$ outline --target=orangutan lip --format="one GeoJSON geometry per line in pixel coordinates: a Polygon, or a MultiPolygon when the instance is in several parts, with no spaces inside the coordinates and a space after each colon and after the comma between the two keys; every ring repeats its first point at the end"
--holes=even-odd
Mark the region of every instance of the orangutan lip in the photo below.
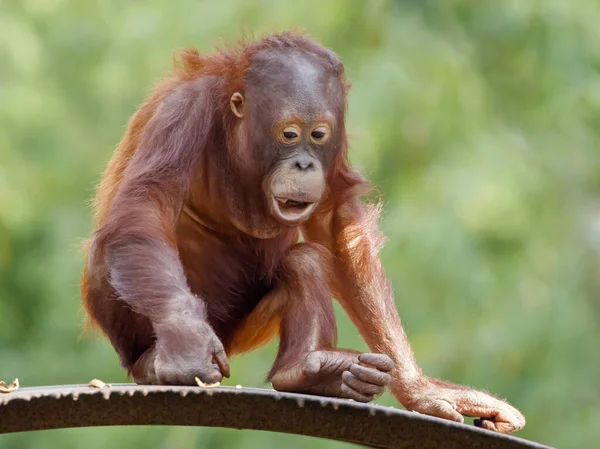
{"type": "Polygon", "coordinates": [[[276,219],[284,223],[292,225],[302,221],[310,215],[316,204],[316,202],[303,201],[296,199],[272,196],[272,209],[276,219]]]}
{"type": "Polygon", "coordinates": [[[287,205],[291,207],[305,207],[312,203],[310,203],[301,201],[297,201],[289,199],[284,199],[276,198],[278,202],[282,204],[283,205],[287,205]]]}

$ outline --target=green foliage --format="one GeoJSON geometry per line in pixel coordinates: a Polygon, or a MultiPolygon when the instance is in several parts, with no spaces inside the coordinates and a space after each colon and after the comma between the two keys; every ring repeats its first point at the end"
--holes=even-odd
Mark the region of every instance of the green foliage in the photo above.
{"type": "MultiPolygon", "coordinates": [[[[210,1],[80,2],[64,0],[6,0],[0,4],[0,379],[19,377],[23,386],[86,382],[95,377],[111,382],[126,381],[113,351],[105,340],[80,336],[82,315],[77,284],[83,261],[77,245],[90,231],[89,199],[112,150],[121,137],[127,121],[157,78],[170,68],[173,50],[191,45],[207,52],[219,40],[232,43],[244,31],[258,34],[298,25],[341,55],[353,86],[349,101],[349,128],[353,137],[353,160],[380,188],[385,198],[384,230],[390,240],[382,255],[397,294],[398,306],[419,361],[427,374],[479,387],[508,398],[525,413],[529,423],[519,436],[561,447],[594,447],[600,438],[599,333],[600,145],[600,4],[592,0],[569,2],[558,0],[476,2],[465,0],[425,1],[210,1]]],[[[13,448],[58,447],[216,448],[287,447],[343,448],[348,445],[287,435],[194,428],[98,428],[11,435],[0,438],[0,448],[13,448]]],[[[275,352],[275,343],[258,352],[233,360],[231,385],[260,386],[275,352]]],[[[341,345],[366,348],[339,307],[341,345]]],[[[378,403],[398,404],[387,393],[378,403]]]]}

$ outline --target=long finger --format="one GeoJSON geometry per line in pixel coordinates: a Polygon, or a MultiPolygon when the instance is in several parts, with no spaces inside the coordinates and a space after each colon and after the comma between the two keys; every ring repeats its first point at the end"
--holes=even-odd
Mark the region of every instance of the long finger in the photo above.
{"type": "Polygon", "coordinates": [[[503,433],[511,433],[519,430],[523,428],[525,424],[525,419],[521,413],[515,408],[509,404],[483,392],[470,390],[472,391],[458,391],[453,395],[457,410],[464,415],[469,416],[473,416],[483,418],[476,421],[476,425],[503,433]]]}
{"type": "Polygon", "coordinates": [[[493,431],[498,431],[495,422],[484,418],[474,419],[473,424],[477,427],[484,428],[493,431]]]}
{"type": "Polygon", "coordinates": [[[525,423],[524,418],[521,420],[513,414],[508,414],[502,411],[500,411],[494,418],[482,418],[474,420],[474,425],[480,427],[506,434],[512,433],[523,428],[525,423]]]}

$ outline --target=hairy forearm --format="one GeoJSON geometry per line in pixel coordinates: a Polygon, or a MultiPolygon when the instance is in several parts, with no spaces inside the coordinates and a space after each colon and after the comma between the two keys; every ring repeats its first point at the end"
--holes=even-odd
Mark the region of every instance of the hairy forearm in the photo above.
{"type": "Polygon", "coordinates": [[[393,373],[392,390],[403,404],[411,400],[407,395],[411,386],[420,381],[422,376],[421,371],[416,362],[410,345],[397,312],[392,290],[382,266],[378,258],[369,254],[371,250],[367,236],[364,241],[351,248],[347,245],[340,247],[337,255],[340,284],[340,302],[372,351],[389,355],[396,362],[393,373]]]}
{"type": "Polygon", "coordinates": [[[188,310],[196,315],[202,311],[200,300],[192,295],[187,286],[182,268],[175,251],[161,240],[146,236],[125,235],[118,237],[107,246],[107,264],[111,284],[120,299],[128,303],[135,311],[153,319],[163,318],[175,314],[181,314],[188,310]]]}
{"type": "Polygon", "coordinates": [[[411,402],[411,395],[423,381],[422,373],[416,362],[414,355],[397,311],[392,288],[378,254],[384,240],[378,229],[378,208],[370,208],[356,201],[339,208],[333,219],[334,250],[337,263],[338,295],[341,303],[372,351],[389,355],[395,362],[391,387],[395,396],[405,405],[411,402]]]}
{"type": "Polygon", "coordinates": [[[134,311],[148,317],[156,324],[175,316],[183,316],[189,314],[201,318],[205,314],[203,301],[190,292],[182,265],[174,241],[161,226],[161,216],[152,209],[138,207],[128,208],[128,212],[113,217],[105,227],[101,228],[98,234],[103,250],[107,272],[111,285],[119,299],[125,301],[134,311]]]}
{"type": "Polygon", "coordinates": [[[117,194],[113,199],[106,219],[99,230],[105,255],[105,260],[111,284],[119,298],[127,303],[135,311],[150,318],[156,325],[172,316],[191,315],[197,317],[204,317],[204,303],[190,292],[182,264],[179,258],[175,233],[178,217],[187,195],[192,174],[199,161],[201,152],[190,149],[201,149],[204,129],[209,125],[200,119],[206,101],[199,101],[204,92],[197,83],[187,83],[176,88],[157,107],[152,117],[141,132],[136,152],[125,171],[117,194]]]}
{"type": "MultiPolygon", "coordinates": [[[[522,428],[526,421],[519,411],[509,404],[483,392],[424,376],[417,364],[397,312],[392,290],[378,255],[383,240],[377,226],[378,210],[365,207],[356,201],[337,209],[333,219],[332,246],[337,262],[335,288],[342,304],[372,351],[389,355],[395,363],[390,386],[393,394],[406,408],[459,422],[463,421],[462,415],[483,417],[481,426],[489,429],[509,433],[522,428]]],[[[325,234],[321,232],[321,241],[326,242],[325,234]]],[[[320,234],[313,230],[314,235],[320,234]]]]}

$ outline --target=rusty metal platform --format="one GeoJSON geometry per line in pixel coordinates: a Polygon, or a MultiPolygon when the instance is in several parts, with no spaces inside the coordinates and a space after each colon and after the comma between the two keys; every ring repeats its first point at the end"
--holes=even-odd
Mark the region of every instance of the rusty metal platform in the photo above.
{"type": "Polygon", "coordinates": [[[548,448],[544,445],[462,424],[389,407],[358,403],[346,400],[277,392],[272,390],[228,387],[213,388],[157,386],[141,386],[130,384],[119,384],[100,389],[79,385],[22,388],[12,393],[0,395],[0,434],[5,433],[52,429],[97,426],[156,425],[206,426],[279,432],[318,437],[364,445],[369,447],[402,449],[481,448],[491,449],[548,448]]]}

